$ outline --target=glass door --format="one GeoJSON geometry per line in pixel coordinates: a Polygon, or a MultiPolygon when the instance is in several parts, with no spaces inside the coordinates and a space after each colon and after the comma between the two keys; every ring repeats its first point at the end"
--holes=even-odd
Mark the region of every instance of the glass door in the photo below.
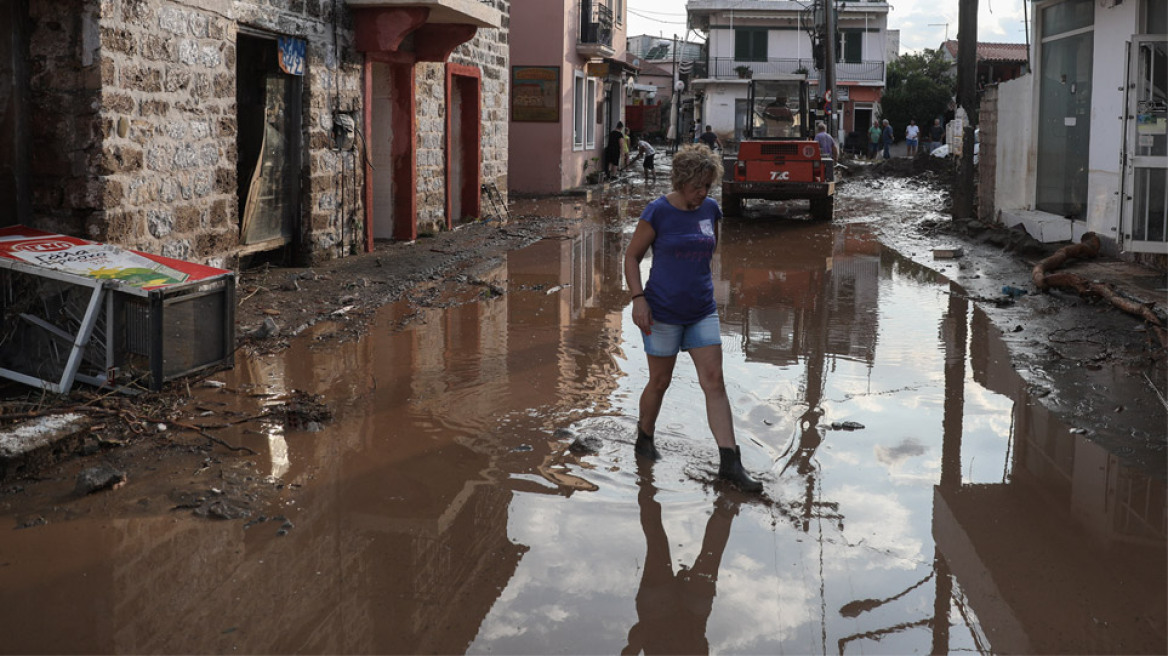
{"type": "Polygon", "coordinates": [[[1042,9],[1040,26],[1039,111],[1037,153],[1036,209],[1072,219],[1086,219],[1093,52],[1093,3],[1088,0],[1071,0],[1042,9]]]}
{"type": "Polygon", "coordinates": [[[1168,39],[1164,36],[1135,36],[1132,41],[1129,74],[1129,89],[1125,125],[1126,151],[1124,178],[1124,249],[1133,252],[1168,253],[1168,39]]]}

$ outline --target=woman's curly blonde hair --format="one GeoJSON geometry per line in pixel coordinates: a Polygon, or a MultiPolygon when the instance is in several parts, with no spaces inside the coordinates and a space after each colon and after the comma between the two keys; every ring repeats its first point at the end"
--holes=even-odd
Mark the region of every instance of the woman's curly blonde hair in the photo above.
{"type": "Polygon", "coordinates": [[[712,186],[721,179],[723,172],[722,164],[713,151],[703,144],[686,144],[674,156],[672,162],[672,190],[679,190],[687,183],[700,183],[709,180],[712,186]]]}

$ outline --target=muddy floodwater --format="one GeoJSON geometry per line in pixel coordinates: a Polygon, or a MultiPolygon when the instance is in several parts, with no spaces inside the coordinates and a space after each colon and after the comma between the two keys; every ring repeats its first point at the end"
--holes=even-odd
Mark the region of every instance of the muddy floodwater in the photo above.
{"type": "MultiPolygon", "coordinates": [[[[321,323],[284,353],[246,359],[215,379],[225,386],[198,389],[198,408],[254,412],[295,390],[321,395],[333,412],[331,419],[258,431],[249,423],[216,435],[259,454],[223,453],[263,477],[275,492],[265,514],[221,521],[145,500],[135,512],[91,512],[0,536],[0,652],[614,654],[618,653],[893,654],[922,653],[1165,653],[1165,486],[1073,431],[1029,397],[994,326],[949,281],[883,247],[862,223],[727,219],[714,268],[726,377],[744,463],[766,486],[762,496],[745,496],[716,483],[717,456],[692,364],[682,355],[657,427],[662,461],[648,467],[632,457],[636,407],[648,370],[621,276],[620,254],[646,198],[612,200],[532,203],[524,211],[581,216],[578,230],[514,252],[474,278],[437,284],[383,310],[370,336],[349,344],[325,339],[331,326],[321,323]]],[[[134,505],[134,481],[103,495],[134,505]]]]}

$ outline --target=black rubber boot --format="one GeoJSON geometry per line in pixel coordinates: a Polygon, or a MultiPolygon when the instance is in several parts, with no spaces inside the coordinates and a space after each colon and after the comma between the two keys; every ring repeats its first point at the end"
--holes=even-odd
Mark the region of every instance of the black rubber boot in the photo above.
{"type": "Polygon", "coordinates": [[[654,444],[654,438],[643,431],[638,424],[637,431],[637,437],[634,449],[636,455],[654,461],[660,460],[660,455],[654,444]]]}
{"type": "Polygon", "coordinates": [[[720,458],[719,477],[729,482],[744,492],[761,492],[764,486],[750,476],[741,463],[739,446],[731,448],[719,447],[720,458]]]}

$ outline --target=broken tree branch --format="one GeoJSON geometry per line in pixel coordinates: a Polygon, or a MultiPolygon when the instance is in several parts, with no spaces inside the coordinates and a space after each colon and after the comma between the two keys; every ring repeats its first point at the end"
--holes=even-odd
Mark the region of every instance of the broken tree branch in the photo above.
{"type": "Polygon", "coordinates": [[[1066,272],[1049,273],[1062,266],[1072,258],[1085,259],[1097,257],[1101,247],[1100,239],[1095,233],[1089,232],[1084,234],[1080,243],[1062,247],[1055,253],[1036,264],[1032,271],[1032,280],[1038,289],[1044,291],[1054,287],[1071,289],[1083,296],[1097,296],[1126,313],[1139,317],[1146,321],[1163,346],[1168,348],[1168,332],[1162,319],[1154,310],[1155,303],[1141,303],[1122,296],[1108,284],[1089,280],[1078,274],[1066,272]]]}
{"type": "Polygon", "coordinates": [[[1063,266],[1067,260],[1074,258],[1087,259],[1096,257],[1100,251],[1101,243],[1097,235],[1091,231],[1083,235],[1080,243],[1062,247],[1055,253],[1036,264],[1032,271],[1032,279],[1038,290],[1046,290],[1051,283],[1047,280],[1048,276],[1047,271],[1052,271],[1063,266]]]}

